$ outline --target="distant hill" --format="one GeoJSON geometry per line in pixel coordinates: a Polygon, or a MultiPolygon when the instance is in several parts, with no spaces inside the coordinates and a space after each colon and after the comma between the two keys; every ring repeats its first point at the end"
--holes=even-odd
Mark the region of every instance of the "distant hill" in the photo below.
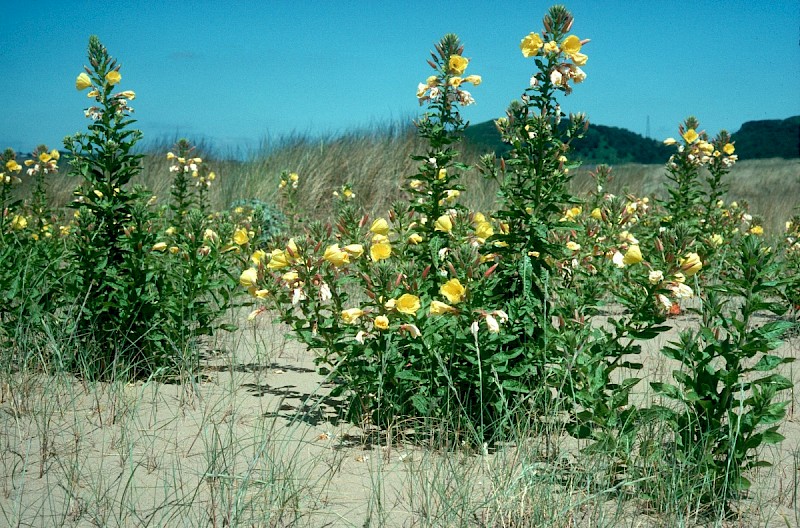
{"type": "Polygon", "coordinates": [[[732,135],[736,148],[736,153],[743,159],[778,158],[790,159],[800,157],[800,116],[796,116],[781,120],[762,120],[745,122],[740,129],[732,135]]]}
{"type": "MultiPolygon", "coordinates": [[[[591,124],[584,138],[574,140],[572,144],[574,157],[588,163],[622,164],[626,163],[657,164],[664,164],[674,149],[663,145],[661,141],[647,138],[623,128],[591,124]]],[[[785,158],[800,158],[800,115],[783,120],[770,120],[752,121],[744,123],[739,131],[732,134],[740,159],[785,158]]],[[[479,151],[489,152],[494,151],[498,156],[507,153],[510,147],[500,141],[500,136],[492,120],[470,126],[465,133],[466,141],[479,151]]]]}

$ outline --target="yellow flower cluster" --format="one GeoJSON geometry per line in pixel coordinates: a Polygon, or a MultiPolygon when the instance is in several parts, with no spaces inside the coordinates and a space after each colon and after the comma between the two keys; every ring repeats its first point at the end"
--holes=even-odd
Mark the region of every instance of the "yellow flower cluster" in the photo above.
{"type": "Polygon", "coordinates": [[[435,75],[429,76],[424,83],[419,83],[417,89],[417,96],[420,106],[427,101],[438,102],[445,93],[449,102],[467,106],[475,102],[470,93],[460,88],[463,84],[481,85],[482,77],[478,75],[470,75],[462,77],[469,63],[468,59],[460,55],[454,54],[449,57],[445,73],[439,76],[435,75]]]}

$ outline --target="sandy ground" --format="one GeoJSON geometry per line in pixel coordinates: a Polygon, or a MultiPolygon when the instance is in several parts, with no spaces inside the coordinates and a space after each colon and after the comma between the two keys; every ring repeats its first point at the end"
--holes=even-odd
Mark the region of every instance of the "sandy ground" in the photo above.
{"type": "MultiPolygon", "coordinates": [[[[282,330],[263,321],[226,338],[217,354],[205,361],[203,380],[193,385],[151,383],[86,385],[70,377],[21,374],[3,385],[0,397],[0,526],[482,526],[481,496],[499,503],[505,493],[510,512],[521,498],[509,491],[520,473],[512,450],[484,455],[435,453],[337,422],[336,402],[325,398],[329,389],[315,372],[311,353],[287,339],[282,330]]],[[[749,518],[761,526],[796,526],[800,515],[796,512],[800,461],[800,398],[792,391],[787,420],[781,430],[788,440],[764,453],[776,466],[756,473],[749,518]]],[[[542,519],[542,525],[563,526],[617,526],[606,517],[620,508],[616,503],[585,508],[577,498],[560,510],[558,490],[552,495],[542,495],[542,501],[554,511],[569,511],[562,519],[542,519]]],[[[664,377],[673,367],[653,351],[674,337],[674,330],[650,343],[644,376],[664,377]]],[[[624,526],[659,526],[658,518],[646,515],[629,503],[622,507],[633,508],[624,526]]],[[[778,352],[795,357],[800,356],[800,339],[795,337],[778,352]]],[[[678,326],[691,324],[690,317],[677,318],[678,326]]],[[[784,367],[791,377],[800,364],[784,367]]]]}

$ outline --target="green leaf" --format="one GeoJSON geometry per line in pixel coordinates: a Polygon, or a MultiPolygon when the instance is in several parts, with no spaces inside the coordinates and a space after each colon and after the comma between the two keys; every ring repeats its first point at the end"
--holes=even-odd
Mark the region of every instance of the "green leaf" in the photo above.
{"type": "Polygon", "coordinates": [[[781,364],[793,362],[794,358],[784,358],[779,356],[771,355],[763,355],[760,359],[752,368],[753,370],[758,371],[764,371],[771,370],[781,364]]]}

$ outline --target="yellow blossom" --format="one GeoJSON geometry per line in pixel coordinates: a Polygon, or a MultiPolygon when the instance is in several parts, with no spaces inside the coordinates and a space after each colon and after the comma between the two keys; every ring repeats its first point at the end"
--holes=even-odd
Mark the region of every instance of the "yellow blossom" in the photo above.
{"type": "Polygon", "coordinates": [[[557,53],[559,50],[558,46],[556,42],[551,40],[543,46],[545,53],[557,53]]]}
{"type": "Polygon", "coordinates": [[[391,254],[391,245],[387,242],[381,242],[377,244],[373,243],[370,248],[370,255],[373,261],[377,261],[384,260],[389,258],[391,254]]]}
{"type": "Polygon", "coordinates": [[[676,140],[674,138],[670,137],[669,137],[663,141],[663,144],[669,146],[676,144],[676,140]]]}
{"type": "Polygon", "coordinates": [[[688,253],[685,258],[680,260],[680,268],[684,273],[687,278],[697,273],[702,267],[702,263],[697,253],[688,253]]]}
{"type": "Polygon", "coordinates": [[[342,320],[347,324],[352,324],[356,322],[360,317],[364,315],[363,309],[355,308],[352,308],[341,311],[341,316],[342,320]]]}
{"type": "Polygon", "coordinates": [[[622,260],[623,264],[628,265],[632,265],[641,262],[643,259],[640,249],[639,245],[631,245],[625,254],[622,260]]]}
{"type": "Polygon", "coordinates": [[[439,169],[437,177],[440,180],[444,180],[447,176],[447,170],[446,168],[443,168],[439,169]]]}
{"type": "Polygon", "coordinates": [[[408,240],[407,238],[409,244],[415,245],[419,244],[423,240],[422,236],[416,233],[413,233],[409,235],[408,240]]]}
{"type": "Polygon", "coordinates": [[[443,302],[434,300],[430,305],[430,315],[442,315],[448,313],[456,313],[457,309],[443,302]]]}
{"type": "Polygon", "coordinates": [[[88,88],[92,85],[91,80],[86,73],[82,73],[77,76],[75,85],[77,90],[81,91],[88,88]]]}
{"type": "Polygon", "coordinates": [[[389,232],[389,226],[387,221],[383,218],[378,218],[371,224],[370,230],[372,233],[387,236],[389,232]]]}
{"type": "Polygon", "coordinates": [[[600,208],[595,208],[591,211],[590,216],[593,218],[597,220],[602,221],[602,212],[600,208]]]}
{"type": "Polygon", "coordinates": [[[167,249],[167,245],[166,242],[158,242],[152,246],[152,251],[156,251],[161,252],[165,251],[167,249]]]}
{"type": "Polygon", "coordinates": [[[235,231],[233,238],[234,243],[240,246],[247,244],[249,241],[249,236],[247,230],[244,228],[240,228],[235,231]]]}
{"type": "Polygon", "coordinates": [[[324,254],[323,259],[329,262],[335,266],[340,267],[350,262],[350,254],[346,252],[339,248],[338,243],[327,247],[324,254]]]}
{"type": "Polygon", "coordinates": [[[375,318],[373,323],[375,328],[381,330],[385,330],[389,328],[389,318],[383,315],[380,315],[375,318]]]}
{"type": "Polygon", "coordinates": [[[411,294],[404,294],[396,300],[395,308],[398,312],[414,316],[420,307],[420,298],[411,294]]]}
{"type": "Polygon", "coordinates": [[[735,151],[735,149],[734,145],[730,143],[726,143],[723,148],[723,152],[728,155],[732,155],[735,151]]]}
{"type": "Polygon", "coordinates": [[[451,232],[453,226],[452,221],[449,215],[441,215],[436,221],[434,225],[435,230],[447,233],[451,232]]]}
{"type": "Polygon", "coordinates": [[[716,246],[720,246],[722,245],[724,241],[723,237],[719,234],[716,234],[712,235],[711,240],[712,245],[716,246]]]}
{"type": "Polygon", "coordinates": [[[453,75],[459,75],[463,74],[467,67],[469,60],[459,55],[454,55],[450,56],[448,64],[448,72],[453,75]]]}
{"type": "Polygon", "coordinates": [[[176,246],[170,246],[169,249],[170,254],[174,254],[172,255],[179,253],[180,249],[176,246]]]}
{"type": "Polygon", "coordinates": [[[482,221],[477,224],[475,230],[475,235],[479,240],[484,241],[488,238],[491,237],[494,233],[492,225],[486,221],[482,221]]]}
{"type": "Polygon", "coordinates": [[[241,286],[248,288],[253,287],[257,284],[258,280],[258,270],[252,267],[245,270],[241,273],[239,281],[241,286]]]}
{"type": "Polygon", "coordinates": [[[292,270],[285,273],[281,276],[281,279],[288,284],[289,284],[293,283],[299,279],[299,275],[296,271],[292,270]]]}
{"type": "Polygon", "coordinates": [[[569,241],[566,245],[567,249],[571,251],[579,251],[581,248],[580,244],[576,243],[573,241],[569,241]]]}
{"type": "Polygon", "coordinates": [[[561,48],[565,55],[572,57],[576,54],[580,52],[581,48],[581,42],[579,38],[574,35],[569,35],[563,42],[562,40],[561,48]]]}
{"type": "Polygon", "coordinates": [[[270,254],[270,259],[267,265],[267,268],[273,271],[281,269],[289,266],[289,263],[286,252],[279,249],[274,249],[270,254]]]}
{"type": "Polygon", "coordinates": [[[695,129],[691,128],[685,132],[682,136],[685,141],[690,144],[694,143],[698,138],[699,137],[695,129]]]}
{"type": "Polygon", "coordinates": [[[266,256],[266,252],[262,250],[259,249],[252,253],[250,260],[256,265],[257,265],[261,264],[264,260],[266,256]]]}
{"type": "Polygon", "coordinates": [[[533,32],[521,39],[520,48],[524,57],[529,57],[537,55],[539,51],[543,46],[543,42],[540,36],[536,33],[533,32]]]}
{"type": "Polygon", "coordinates": [[[6,169],[12,172],[20,172],[22,168],[14,159],[10,160],[6,163],[6,169]]]}
{"type": "Polygon", "coordinates": [[[748,232],[751,234],[759,236],[763,235],[764,231],[762,226],[758,225],[755,225],[750,228],[748,232]]]}
{"type": "Polygon", "coordinates": [[[112,70],[107,73],[105,77],[106,81],[109,85],[113,86],[119,83],[121,79],[121,74],[116,70],[112,70]]]}
{"type": "Polygon", "coordinates": [[[455,278],[448,281],[440,287],[440,294],[447,298],[448,301],[453,304],[457,304],[465,299],[467,291],[457,278],[455,278]]]}
{"type": "Polygon", "coordinates": [[[26,218],[20,215],[15,215],[12,220],[11,224],[11,228],[15,230],[21,230],[27,228],[28,222],[26,218]]]}

